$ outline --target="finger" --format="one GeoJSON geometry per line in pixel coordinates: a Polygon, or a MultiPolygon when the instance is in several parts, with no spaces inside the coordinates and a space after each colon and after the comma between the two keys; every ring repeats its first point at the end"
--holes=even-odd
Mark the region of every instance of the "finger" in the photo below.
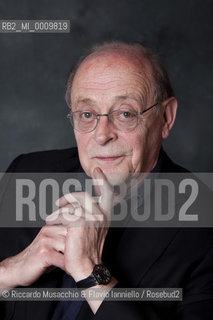
{"type": "Polygon", "coordinates": [[[106,176],[105,175],[102,170],[98,167],[96,167],[93,172],[93,178],[100,180],[101,180],[98,186],[97,185],[98,193],[99,194],[100,194],[99,202],[99,206],[105,211],[108,213],[111,210],[113,198],[113,192],[112,188],[109,183],[106,176]]]}
{"type": "Polygon", "coordinates": [[[75,210],[72,206],[68,205],[70,206],[66,206],[59,209],[48,217],[46,220],[47,226],[60,225],[66,226],[71,224],[74,223],[80,219],[78,218],[84,218],[86,217],[85,210],[84,208],[80,207],[75,208],[75,210]]]}
{"type": "Polygon", "coordinates": [[[42,233],[46,235],[51,236],[57,235],[66,236],[67,232],[67,228],[66,227],[62,225],[58,226],[50,225],[45,225],[40,231],[40,233],[42,233]]]}
{"type": "Polygon", "coordinates": [[[58,205],[60,206],[64,206],[66,203],[66,207],[69,204],[73,206],[75,209],[75,210],[79,208],[79,207],[86,208],[88,212],[93,213],[93,212],[97,206],[97,204],[90,194],[87,192],[74,192],[65,195],[59,199],[58,200],[58,205]]]}
{"type": "Polygon", "coordinates": [[[63,270],[65,270],[64,257],[65,256],[61,253],[53,249],[53,250],[50,251],[46,258],[45,264],[49,265],[50,266],[55,266],[61,268],[63,270]]]}
{"type": "Polygon", "coordinates": [[[97,214],[92,214],[85,209],[81,207],[77,207],[74,212],[71,214],[68,212],[63,212],[63,208],[62,208],[58,210],[58,215],[56,216],[55,214],[54,219],[47,221],[47,225],[49,226],[54,225],[73,226],[80,226],[83,224],[87,224],[91,225],[91,222],[97,222],[99,223],[104,221],[105,220],[104,215],[100,213],[100,209],[97,214]]]}
{"type": "Polygon", "coordinates": [[[78,194],[74,192],[75,193],[70,193],[66,194],[60,198],[55,201],[57,202],[55,202],[57,206],[61,206],[61,207],[66,205],[70,203],[72,203],[72,205],[76,207],[76,206],[80,206],[80,204],[77,198],[75,198],[75,194],[78,194]]]}
{"type": "Polygon", "coordinates": [[[64,236],[50,237],[44,236],[46,237],[41,238],[38,244],[40,245],[38,246],[44,245],[42,246],[47,246],[52,249],[56,250],[56,251],[64,253],[65,245],[66,238],[64,236]]]}
{"type": "Polygon", "coordinates": [[[46,218],[46,223],[49,225],[58,224],[59,220],[63,217],[58,217],[63,214],[64,216],[67,215],[67,216],[73,213],[74,213],[75,208],[71,205],[69,205],[71,204],[67,205],[57,210],[50,215],[46,218]]]}
{"type": "Polygon", "coordinates": [[[100,210],[95,213],[91,213],[87,210],[81,207],[80,207],[78,208],[77,208],[71,218],[74,222],[75,220],[76,222],[75,217],[79,217],[84,219],[86,224],[88,223],[86,222],[103,222],[105,218],[103,214],[100,211],[100,210]]]}
{"type": "Polygon", "coordinates": [[[50,238],[50,243],[49,245],[57,251],[63,253],[64,253],[65,247],[66,237],[62,236],[61,237],[59,236],[56,238],[50,238]]]}
{"type": "MultiPolygon", "coordinates": [[[[59,213],[58,215],[53,218],[55,219],[48,220],[45,222],[49,225],[61,225],[66,226],[73,221],[73,214],[72,214],[68,212],[62,212],[61,214],[59,209],[59,213]]],[[[74,216],[76,221],[77,217],[77,216],[74,216]]]]}

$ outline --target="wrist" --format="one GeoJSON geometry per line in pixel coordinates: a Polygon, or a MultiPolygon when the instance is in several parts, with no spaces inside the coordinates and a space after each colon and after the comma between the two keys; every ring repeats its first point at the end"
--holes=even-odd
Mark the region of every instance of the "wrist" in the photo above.
{"type": "Polygon", "coordinates": [[[97,289],[95,288],[100,289],[106,289],[108,291],[114,287],[118,282],[117,279],[116,279],[113,277],[111,277],[111,279],[109,283],[104,285],[105,284],[98,284],[86,289],[84,289],[85,291],[90,289],[94,289],[92,288],[97,289]]]}
{"type": "Polygon", "coordinates": [[[3,289],[1,288],[7,289],[12,288],[18,285],[13,281],[13,279],[12,274],[7,266],[5,266],[4,260],[0,265],[0,288],[3,289]]]}
{"type": "Polygon", "coordinates": [[[110,283],[112,277],[111,276],[110,272],[107,268],[107,267],[102,264],[95,264],[93,269],[89,276],[76,282],[76,285],[78,288],[85,289],[93,287],[96,287],[97,285],[101,285],[105,287],[110,283]]]}
{"type": "Polygon", "coordinates": [[[75,281],[76,282],[80,281],[88,277],[92,272],[95,265],[96,264],[91,263],[89,264],[83,266],[85,267],[78,268],[75,270],[71,270],[69,271],[68,269],[68,274],[72,276],[72,277],[75,281]]]}

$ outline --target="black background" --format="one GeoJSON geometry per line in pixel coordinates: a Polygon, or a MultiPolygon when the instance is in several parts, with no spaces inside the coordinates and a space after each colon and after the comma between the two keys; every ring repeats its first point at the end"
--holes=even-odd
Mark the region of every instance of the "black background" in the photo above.
{"type": "Polygon", "coordinates": [[[173,160],[193,171],[212,171],[213,107],[213,83],[212,78],[213,70],[212,1],[204,0],[173,1],[169,0],[110,0],[106,1],[98,0],[52,0],[34,1],[0,0],[0,19],[69,19],[71,24],[71,30],[69,34],[0,34],[0,171],[4,171],[15,156],[33,151],[74,146],[75,142],[71,127],[66,117],[68,109],[64,100],[64,88],[68,72],[72,64],[88,45],[110,38],[128,40],[145,41],[151,45],[161,56],[168,71],[179,102],[179,109],[175,126],[170,136],[164,143],[165,149],[173,160]]]}

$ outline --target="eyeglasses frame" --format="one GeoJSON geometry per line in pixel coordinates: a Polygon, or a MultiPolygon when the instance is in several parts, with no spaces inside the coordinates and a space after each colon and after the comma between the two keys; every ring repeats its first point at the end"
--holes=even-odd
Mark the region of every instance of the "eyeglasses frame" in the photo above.
{"type": "MultiPolygon", "coordinates": [[[[88,131],[83,131],[79,130],[74,127],[73,114],[78,112],[82,112],[80,111],[82,110],[74,111],[71,110],[71,112],[67,114],[67,117],[70,121],[72,125],[73,129],[79,132],[89,133],[95,130],[98,124],[98,122],[101,116],[107,116],[109,120],[110,115],[114,112],[119,111],[119,109],[117,110],[113,110],[112,112],[104,114],[97,114],[93,112],[90,113],[94,114],[96,117],[96,124],[94,128],[92,130],[88,131]]],[[[140,112],[137,112],[133,110],[130,111],[133,111],[137,117],[137,122],[136,126],[132,129],[133,130],[137,127],[138,123],[138,116],[143,114],[145,113],[157,105],[161,103],[157,102],[144,110],[140,112]]],[[[130,130],[129,130],[126,132],[131,131],[132,130],[130,130]]],[[[87,110],[83,111],[86,112],[87,110]]],[[[126,111],[128,111],[127,109],[126,111]]],[[[89,112],[91,111],[87,111],[89,112]]],[[[124,130],[123,132],[125,132],[124,130]]]]}

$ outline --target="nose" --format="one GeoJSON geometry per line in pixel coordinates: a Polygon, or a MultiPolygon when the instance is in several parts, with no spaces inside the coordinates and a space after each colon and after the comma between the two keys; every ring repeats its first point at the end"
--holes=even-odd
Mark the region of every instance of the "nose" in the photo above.
{"type": "Polygon", "coordinates": [[[100,116],[99,119],[96,129],[94,131],[94,138],[98,144],[103,145],[104,145],[109,142],[112,141],[116,140],[117,136],[116,130],[114,129],[109,120],[108,117],[108,116],[103,115],[105,116],[100,116]]]}

